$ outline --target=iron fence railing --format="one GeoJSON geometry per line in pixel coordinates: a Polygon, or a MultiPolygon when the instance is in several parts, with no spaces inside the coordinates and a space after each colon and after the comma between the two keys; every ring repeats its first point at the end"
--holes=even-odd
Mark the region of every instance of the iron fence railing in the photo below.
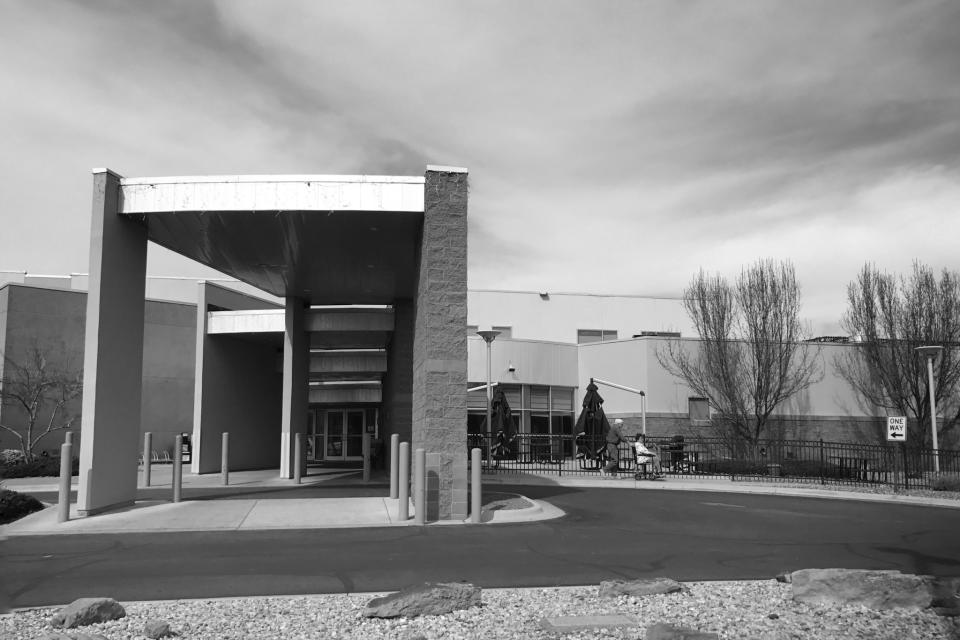
{"type": "MultiPolygon", "coordinates": [[[[647,437],[647,446],[658,450],[664,474],[764,481],[859,485],[883,484],[906,488],[933,488],[939,477],[954,475],[960,478],[960,451],[940,449],[935,457],[933,449],[906,446],[902,442],[875,445],[803,440],[761,440],[754,444],[733,444],[718,438],[687,438],[680,442],[668,437],[647,437]]],[[[603,453],[605,444],[602,438],[589,439],[570,435],[519,434],[509,442],[482,434],[470,434],[467,449],[480,448],[484,473],[529,473],[565,475],[588,475],[600,473],[604,464],[603,453]]],[[[620,443],[618,472],[633,473],[635,465],[633,448],[630,443],[620,443]]]]}

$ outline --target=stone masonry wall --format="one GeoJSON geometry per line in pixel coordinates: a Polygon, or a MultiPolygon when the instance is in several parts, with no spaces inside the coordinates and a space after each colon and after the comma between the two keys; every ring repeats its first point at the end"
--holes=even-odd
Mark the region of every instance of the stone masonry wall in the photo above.
{"type": "MultiPolygon", "coordinates": [[[[855,418],[844,416],[833,416],[829,417],[790,417],[773,419],[770,424],[784,440],[801,440],[850,443],[879,444],[885,440],[885,418],[855,418]]],[[[668,437],[679,434],[686,438],[697,437],[715,437],[711,422],[701,422],[693,423],[686,414],[647,414],[647,435],[654,437],[668,437]]],[[[642,419],[638,414],[609,414],[608,418],[612,421],[618,417],[624,420],[624,434],[632,436],[641,432],[642,419]]]]}
{"type": "Polygon", "coordinates": [[[467,173],[461,170],[428,169],[425,176],[424,197],[424,219],[419,258],[419,273],[414,325],[413,364],[412,449],[425,448],[427,455],[427,519],[455,520],[467,517],[467,460],[464,454],[467,420],[466,396],[467,380],[467,342],[465,329],[467,321],[467,173]]]}

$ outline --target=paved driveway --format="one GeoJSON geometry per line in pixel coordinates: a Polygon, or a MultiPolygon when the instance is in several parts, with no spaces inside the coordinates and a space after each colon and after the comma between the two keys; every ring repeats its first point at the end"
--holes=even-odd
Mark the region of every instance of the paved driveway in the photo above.
{"type": "Polygon", "coordinates": [[[497,491],[514,491],[549,501],[568,512],[563,519],[536,523],[483,526],[444,526],[286,531],[261,531],[13,537],[3,543],[0,578],[13,606],[60,604],[85,595],[107,595],[123,600],[279,594],[393,590],[417,581],[468,581],[487,587],[594,584],[604,579],[662,576],[683,580],[769,578],[779,571],[810,567],[890,568],[919,573],[960,576],[960,510],[894,504],[757,495],[545,486],[501,486],[497,491]]]}

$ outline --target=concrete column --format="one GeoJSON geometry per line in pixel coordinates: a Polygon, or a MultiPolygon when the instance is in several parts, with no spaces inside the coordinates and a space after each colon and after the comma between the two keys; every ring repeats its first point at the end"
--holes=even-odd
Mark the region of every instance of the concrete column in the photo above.
{"type": "Polygon", "coordinates": [[[112,508],[128,505],[135,501],[137,488],[137,455],[139,446],[140,426],[147,243],[147,229],[141,222],[118,215],[120,177],[106,169],[96,169],[94,180],[85,340],[78,514],[89,515],[112,508]]]}
{"type": "Polygon", "coordinates": [[[281,463],[280,474],[281,478],[292,479],[295,462],[294,443],[295,434],[306,432],[309,404],[309,347],[308,336],[305,329],[306,305],[302,299],[289,296],[286,300],[284,342],[282,420],[281,425],[281,463]]]}
{"type": "Polygon", "coordinates": [[[442,520],[464,520],[468,513],[467,479],[467,411],[466,407],[467,365],[466,315],[467,288],[467,173],[465,169],[429,166],[425,176],[424,199],[424,220],[420,248],[417,296],[415,302],[413,354],[412,425],[413,447],[426,449],[428,505],[427,515],[442,520]]]}

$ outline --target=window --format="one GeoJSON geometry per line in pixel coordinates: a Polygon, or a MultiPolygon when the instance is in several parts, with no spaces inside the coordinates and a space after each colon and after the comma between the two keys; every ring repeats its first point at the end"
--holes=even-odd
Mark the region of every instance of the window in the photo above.
{"type": "Polygon", "coordinates": [[[583,344],[604,341],[616,340],[618,335],[616,330],[595,330],[579,329],[577,332],[577,344],[583,344]]]}
{"type": "Polygon", "coordinates": [[[688,398],[688,407],[689,419],[694,423],[698,423],[709,422],[710,418],[710,409],[708,400],[704,398],[688,398]]]}

